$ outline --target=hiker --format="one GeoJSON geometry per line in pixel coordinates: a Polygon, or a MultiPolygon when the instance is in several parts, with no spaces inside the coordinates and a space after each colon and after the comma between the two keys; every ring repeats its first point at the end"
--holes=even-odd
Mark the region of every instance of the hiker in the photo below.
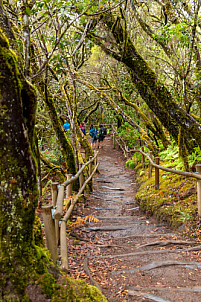
{"type": "Polygon", "coordinates": [[[90,126],[89,136],[90,134],[91,138],[91,146],[94,150],[96,148],[96,144],[98,137],[98,132],[96,128],[95,129],[92,123],[90,126]]]}
{"type": "Polygon", "coordinates": [[[63,126],[63,130],[66,131],[68,131],[70,128],[70,122],[69,124],[66,120],[63,126]]]}
{"type": "Polygon", "coordinates": [[[81,124],[80,122],[80,128],[84,135],[86,135],[85,124],[83,121],[81,124]]]}
{"type": "Polygon", "coordinates": [[[98,143],[97,149],[98,148],[103,148],[103,147],[102,145],[107,132],[106,127],[103,127],[100,123],[99,128],[98,143]]]}

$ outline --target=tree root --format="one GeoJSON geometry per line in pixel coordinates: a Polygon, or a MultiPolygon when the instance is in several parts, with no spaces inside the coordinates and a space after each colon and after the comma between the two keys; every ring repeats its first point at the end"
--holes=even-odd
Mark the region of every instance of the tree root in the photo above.
{"type": "Polygon", "coordinates": [[[148,271],[153,269],[166,267],[171,266],[181,266],[185,268],[194,269],[201,269],[201,263],[191,262],[181,262],[172,260],[169,260],[165,261],[156,261],[141,267],[136,268],[127,270],[116,271],[111,274],[117,275],[123,273],[129,273],[136,272],[140,270],[141,271],[148,271]]]}
{"type": "Polygon", "coordinates": [[[152,242],[142,245],[141,245],[136,248],[141,248],[149,246],[159,246],[163,247],[161,246],[176,245],[190,245],[197,244],[197,242],[195,241],[189,241],[173,240],[170,240],[166,241],[158,241],[152,242]]]}
{"type": "Polygon", "coordinates": [[[78,240],[81,241],[90,242],[91,240],[83,238],[76,234],[75,232],[71,231],[70,234],[70,236],[74,237],[78,240]]]}
{"type": "Polygon", "coordinates": [[[173,302],[171,301],[157,296],[147,293],[140,293],[139,291],[133,290],[128,290],[128,295],[133,296],[141,297],[150,299],[151,300],[158,302],[158,301],[163,302],[173,302]]]}
{"type": "Polygon", "coordinates": [[[171,291],[182,292],[194,292],[201,293],[201,286],[197,286],[193,287],[189,287],[191,288],[185,287],[181,288],[166,287],[168,288],[162,287],[149,287],[145,288],[139,287],[130,287],[128,290],[128,294],[131,295],[135,294],[135,291],[168,291],[173,292],[171,291]]]}
{"type": "MultiPolygon", "coordinates": [[[[101,256],[101,258],[118,258],[134,256],[148,255],[155,254],[175,253],[186,252],[193,251],[197,251],[201,250],[201,246],[197,246],[199,247],[195,247],[186,249],[168,250],[170,249],[162,250],[153,250],[149,251],[135,252],[125,254],[109,255],[101,256]]],[[[96,257],[95,255],[94,258],[96,257]]]]}
{"type": "MultiPolygon", "coordinates": [[[[149,255],[153,254],[157,254],[174,253],[178,253],[178,251],[183,251],[183,249],[179,249],[181,250],[165,250],[151,251],[135,252],[125,254],[109,255],[102,256],[99,258],[118,258],[134,256],[149,255]]],[[[96,258],[96,256],[92,256],[95,258],[96,258]]]]}
{"type": "Polygon", "coordinates": [[[124,230],[133,228],[133,224],[132,226],[124,227],[126,226],[111,226],[99,227],[85,228],[81,230],[85,231],[109,231],[124,230]]]}
{"type": "MultiPolygon", "coordinates": [[[[126,239],[131,239],[132,237],[137,238],[147,238],[160,237],[160,236],[162,237],[175,236],[175,234],[160,234],[154,233],[156,234],[150,234],[144,235],[146,234],[140,235],[142,234],[132,235],[121,237],[110,238],[112,239],[110,240],[119,240],[124,239],[128,240],[126,239]]],[[[101,239],[104,240],[108,240],[108,238],[106,239],[101,239]]]]}
{"type": "Polygon", "coordinates": [[[88,267],[88,260],[86,257],[84,260],[84,269],[85,273],[89,276],[90,280],[94,286],[96,286],[102,293],[102,290],[99,284],[95,281],[91,275],[91,274],[88,267]]]}

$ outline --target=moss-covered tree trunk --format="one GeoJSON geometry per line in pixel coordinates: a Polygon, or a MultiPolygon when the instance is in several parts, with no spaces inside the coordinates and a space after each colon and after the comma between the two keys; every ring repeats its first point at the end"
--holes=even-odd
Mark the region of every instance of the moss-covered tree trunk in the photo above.
{"type": "Polygon", "coordinates": [[[49,115],[56,135],[58,139],[62,154],[65,160],[67,167],[67,173],[74,174],[72,175],[76,174],[77,169],[76,166],[75,158],[73,148],[68,139],[65,133],[62,128],[56,109],[53,98],[50,92],[47,87],[45,88],[44,101],[49,115]]]}
{"type": "Polygon", "coordinates": [[[192,146],[190,143],[189,137],[194,139],[199,146],[201,146],[201,128],[199,123],[175,102],[171,94],[163,83],[158,78],[155,72],[150,67],[144,59],[138,52],[134,44],[131,40],[125,26],[125,20],[123,20],[123,15],[116,17],[115,18],[111,12],[102,15],[102,18],[98,18],[98,21],[101,21],[113,37],[113,43],[110,50],[100,39],[91,33],[87,35],[91,39],[107,53],[117,60],[125,64],[128,68],[130,72],[132,80],[142,97],[149,107],[156,115],[160,121],[174,138],[177,142],[179,130],[179,125],[183,128],[186,136],[185,143],[188,143],[187,148],[192,150],[192,146]]]}
{"type": "MultiPolygon", "coordinates": [[[[34,142],[34,131],[36,100],[34,91],[29,84],[24,81],[20,75],[17,65],[17,58],[14,53],[10,48],[9,41],[3,31],[3,27],[1,25],[0,42],[0,130],[1,143],[0,148],[0,178],[1,182],[0,195],[0,274],[1,278],[0,283],[3,287],[2,294],[11,295],[19,295],[23,293],[27,281],[33,271],[35,250],[33,244],[33,226],[38,198],[37,175],[37,162],[33,156],[34,142]]],[[[9,23],[4,14],[1,10],[1,18],[3,14],[8,25],[9,23]]]]}

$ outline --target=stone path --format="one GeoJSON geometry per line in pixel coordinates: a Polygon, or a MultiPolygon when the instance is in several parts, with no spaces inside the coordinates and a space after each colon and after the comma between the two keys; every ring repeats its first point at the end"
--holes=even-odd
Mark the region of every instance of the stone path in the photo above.
{"type": "MultiPolygon", "coordinates": [[[[139,211],[139,207],[135,200],[136,186],[133,171],[125,168],[125,162],[119,149],[112,150],[112,142],[109,137],[104,140],[104,148],[100,149],[98,162],[100,162],[99,170],[101,174],[97,174],[93,182],[93,192],[87,199],[85,205],[80,215],[92,215],[100,220],[96,223],[91,223],[81,229],[79,236],[84,239],[90,241],[86,244],[80,242],[80,248],[69,252],[75,254],[74,259],[80,260],[85,254],[85,261],[87,258],[87,267],[91,275],[91,284],[93,284],[93,279],[99,285],[103,293],[111,302],[120,301],[127,301],[192,302],[201,302],[201,268],[200,251],[190,251],[189,249],[198,245],[183,238],[178,234],[173,233],[164,223],[159,223],[148,217],[139,211]]],[[[80,276],[82,277],[83,269],[82,264],[77,269],[81,271],[80,276]]],[[[77,270],[72,266],[72,271],[77,270]]],[[[86,271],[86,260],[85,262],[85,273],[86,271]]],[[[87,277],[83,275],[84,280],[87,277]]]]}

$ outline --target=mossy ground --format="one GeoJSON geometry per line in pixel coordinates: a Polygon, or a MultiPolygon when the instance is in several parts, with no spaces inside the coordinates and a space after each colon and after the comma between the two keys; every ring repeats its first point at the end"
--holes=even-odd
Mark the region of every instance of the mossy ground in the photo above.
{"type": "Polygon", "coordinates": [[[192,178],[188,178],[160,170],[159,185],[159,189],[155,190],[155,173],[153,168],[152,178],[148,178],[148,168],[144,168],[144,170],[140,164],[135,167],[136,175],[136,182],[138,187],[138,191],[136,197],[141,209],[149,215],[153,215],[161,222],[166,222],[175,229],[182,226],[186,234],[192,237],[200,237],[200,220],[198,217],[197,194],[196,189],[196,180],[192,178]]]}
{"type": "Polygon", "coordinates": [[[68,276],[60,270],[60,268],[54,265],[52,261],[48,250],[44,246],[40,220],[37,216],[34,223],[34,238],[31,256],[29,258],[29,270],[26,266],[18,268],[19,272],[14,271],[8,267],[6,277],[0,289],[0,301],[4,302],[19,301],[28,302],[32,300],[30,293],[30,287],[33,287],[32,291],[35,291],[36,286],[40,288],[39,293],[43,295],[42,301],[49,301],[84,302],[106,302],[107,300],[96,287],[90,285],[83,281],[74,279],[68,276]],[[28,285],[29,291],[25,291],[28,285]]]}

